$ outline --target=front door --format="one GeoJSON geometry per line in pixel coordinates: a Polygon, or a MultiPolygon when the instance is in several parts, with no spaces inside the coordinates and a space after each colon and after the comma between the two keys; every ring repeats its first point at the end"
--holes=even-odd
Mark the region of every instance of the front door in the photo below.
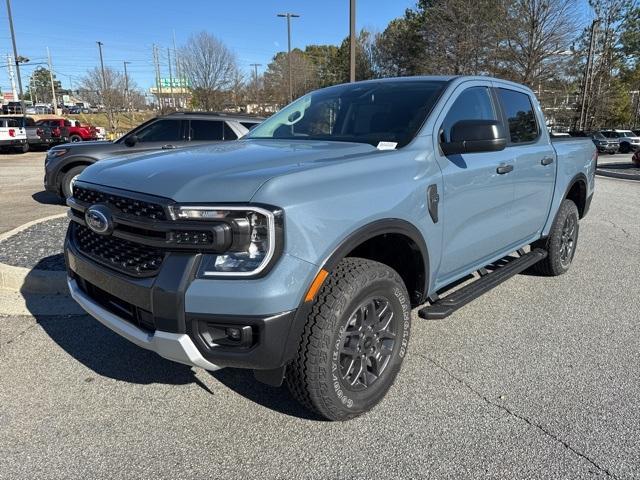
{"type": "Polygon", "coordinates": [[[470,81],[462,84],[452,94],[436,123],[439,127],[435,140],[436,157],[442,172],[444,190],[441,195],[443,230],[443,246],[441,262],[436,281],[445,283],[482,261],[495,255],[516,240],[511,227],[511,210],[514,197],[514,182],[512,172],[514,159],[509,151],[497,151],[444,155],[439,147],[439,141],[448,141],[451,128],[457,122],[463,120],[502,120],[489,81],[470,81]]]}

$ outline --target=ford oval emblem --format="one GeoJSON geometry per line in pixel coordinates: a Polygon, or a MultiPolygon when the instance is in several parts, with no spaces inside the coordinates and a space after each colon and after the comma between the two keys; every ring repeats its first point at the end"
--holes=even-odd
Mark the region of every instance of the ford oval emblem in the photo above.
{"type": "Polygon", "coordinates": [[[88,228],[97,233],[102,235],[106,235],[111,233],[113,229],[113,223],[109,209],[104,205],[93,205],[86,210],[85,215],[85,221],[88,228]]]}

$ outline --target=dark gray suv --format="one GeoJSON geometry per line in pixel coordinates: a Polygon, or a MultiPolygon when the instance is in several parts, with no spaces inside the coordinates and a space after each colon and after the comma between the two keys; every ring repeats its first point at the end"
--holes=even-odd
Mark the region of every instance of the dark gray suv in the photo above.
{"type": "Polygon", "coordinates": [[[165,116],[157,117],[146,122],[114,141],[93,141],[59,145],[49,150],[45,160],[45,176],[44,183],[45,189],[65,198],[71,195],[73,183],[79,174],[88,166],[100,160],[120,155],[166,149],[171,149],[200,144],[232,140],[236,140],[244,135],[253,127],[261,122],[262,118],[236,114],[202,112],[177,112],[165,116]]]}

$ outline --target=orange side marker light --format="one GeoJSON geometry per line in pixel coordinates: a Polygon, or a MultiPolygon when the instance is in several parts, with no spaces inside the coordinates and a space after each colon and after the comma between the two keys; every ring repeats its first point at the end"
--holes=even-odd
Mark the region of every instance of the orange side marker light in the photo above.
{"type": "Polygon", "coordinates": [[[316,276],[309,289],[305,297],[305,302],[309,302],[312,301],[322,285],[328,274],[327,270],[321,269],[316,276]]]}

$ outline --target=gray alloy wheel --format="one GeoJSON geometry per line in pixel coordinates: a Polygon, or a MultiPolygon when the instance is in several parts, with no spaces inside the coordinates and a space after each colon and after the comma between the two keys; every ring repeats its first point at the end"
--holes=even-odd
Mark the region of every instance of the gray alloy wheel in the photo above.
{"type": "Polygon", "coordinates": [[[384,372],[388,365],[392,355],[396,337],[396,319],[389,300],[383,297],[372,297],[361,303],[350,316],[340,341],[339,360],[342,379],[354,391],[363,390],[374,384],[384,372]]]}

